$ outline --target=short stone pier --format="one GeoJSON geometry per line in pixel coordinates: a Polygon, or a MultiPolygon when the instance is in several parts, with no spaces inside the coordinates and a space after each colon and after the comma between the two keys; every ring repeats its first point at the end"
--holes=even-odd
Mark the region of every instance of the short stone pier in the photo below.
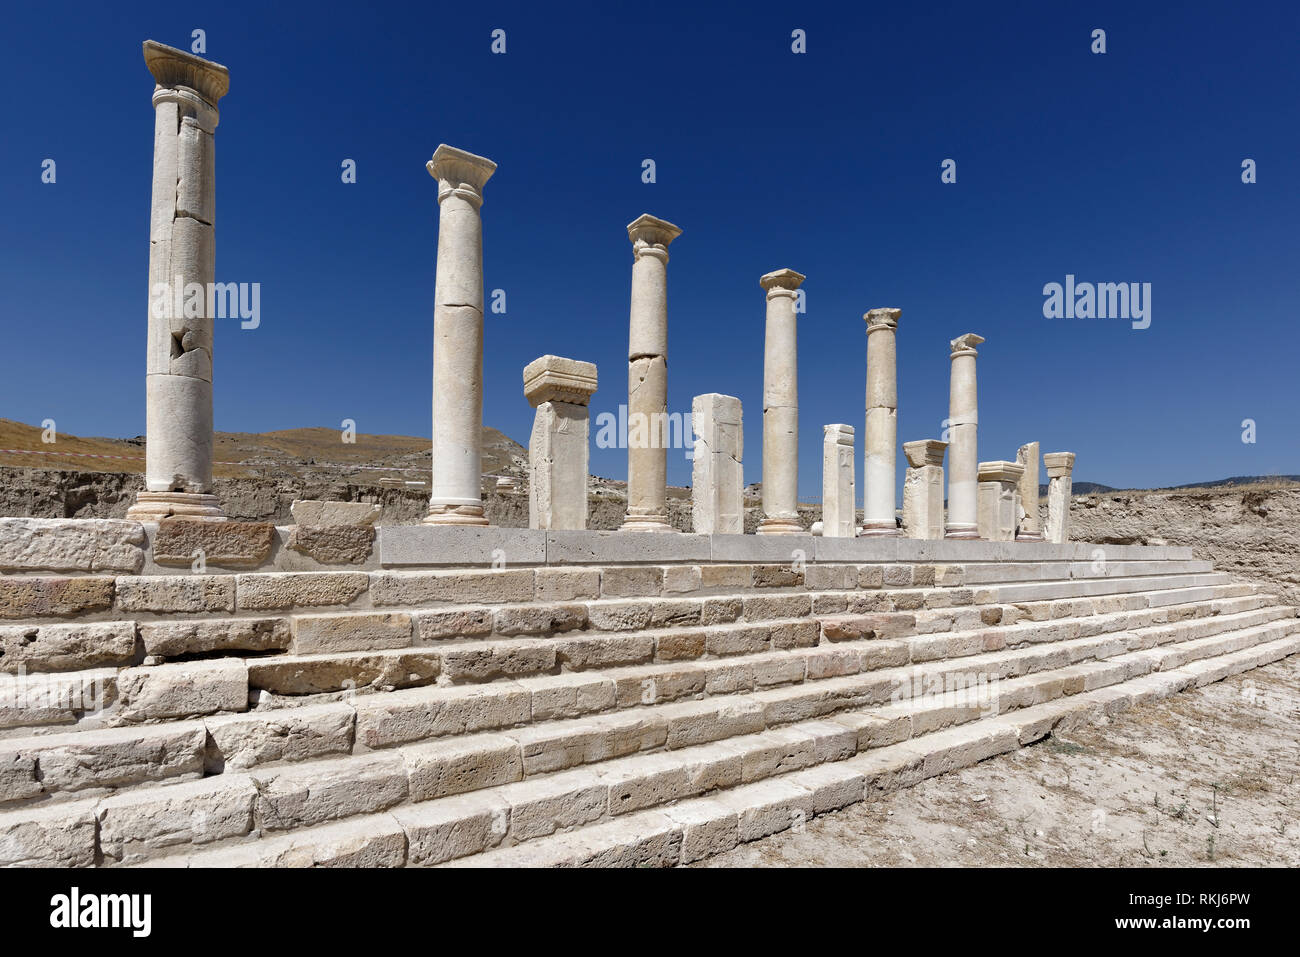
{"type": "Polygon", "coordinates": [[[529,446],[530,481],[529,486],[529,527],[535,529],[586,529],[588,508],[587,495],[589,452],[589,401],[597,386],[597,367],[592,363],[548,355],[534,360],[523,371],[525,397],[536,410],[529,446]]]}
{"type": "Polygon", "coordinates": [[[980,538],[992,541],[1014,541],[1019,515],[1019,500],[1018,485],[1024,473],[1024,467],[1018,463],[1000,460],[978,463],[978,527],[980,538]]]}
{"type": "Polygon", "coordinates": [[[1023,466],[1024,471],[1019,483],[1020,511],[1020,520],[1015,537],[1017,541],[1038,542],[1043,541],[1044,537],[1041,528],[1039,483],[1039,470],[1040,446],[1038,442],[1031,442],[1018,448],[1017,463],[1023,466]]]}
{"type": "Polygon", "coordinates": [[[1048,541],[1057,544],[1063,544],[1069,541],[1069,514],[1072,489],[1072,471],[1076,454],[1068,452],[1044,453],[1043,460],[1049,478],[1048,495],[1048,512],[1046,536],[1048,541]]]}
{"type": "Polygon", "coordinates": [[[696,534],[742,534],[744,530],[742,403],[738,397],[712,393],[694,397],[692,408],[692,423],[696,434],[692,470],[692,527],[696,534]]]}
{"type": "Polygon", "coordinates": [[[903,448],[909,466],[905,476],[903,492],[903,534],[908,538],[928,540],[944,539],[944,479],[943,460],[948,443],[937,440],[918,440],[904,443],[903,448]]]}
{"type": "Polygon", "coordinates": [[[823,461],[823,537],[853,538],[856,534],[855,429],[847,424],[831,424],[824,426],[823,461]]]}

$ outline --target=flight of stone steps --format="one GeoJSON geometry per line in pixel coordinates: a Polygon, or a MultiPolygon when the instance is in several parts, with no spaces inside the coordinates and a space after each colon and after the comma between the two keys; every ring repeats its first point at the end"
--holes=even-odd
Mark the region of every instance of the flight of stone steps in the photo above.
{"type": "Polygon", "coordinates": [[[1100,559],[1078,546],[1025,546],[1026,561],[982,560],[990,543],[939,542],[924,560],[839,562],[749,561],[162,575],[4,577],[0,602],[0,865],[185,866],[672,865],[691,862],[834,810],[1039,740],[1058,727],[1226,677],[1300,651],[1297,612],[1251,585],[1235,584],[1185,549],[1110,547],[1100,559]]]}

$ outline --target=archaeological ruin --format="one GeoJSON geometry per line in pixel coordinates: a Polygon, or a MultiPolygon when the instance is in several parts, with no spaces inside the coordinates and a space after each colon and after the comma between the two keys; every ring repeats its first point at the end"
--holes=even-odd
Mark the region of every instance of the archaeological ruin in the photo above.
{"type": "MultiPolygon", "coordinates": [[[[681,866],[1043,739],[1062,729],[1257,667],[1300,651],[1297,611],[1256,585],[1236,583],[1184,547],[1072,543],[1069,522],[1073,452],[1041,453],[1048,482],[1045,522],[1040,513],[1040,441],[991,452],[978,444],[977,333],[951,338],[948,434],[906,441],[899,513],[897,349],[942,349],[942,342],[911,342],[899,308],[868,309],[861,471],[854,424],[820,423],[823,437],[821,531],[812,535],[798,512],[797,294],[806,277],[788,267],[760,274],[767,320],[762,380],[761,523],[745,535],[742,399],[712,392],[696,396],[690,533],[668,522],[666,464],[669,246],[683,230],[647,213],[630,222],[627,512],[620,530],[588,529],[589,410],[598,368],[580,357],[541,356],[522,369],[522,401],[536,411],[528,449],[529,528],[493,527],[483,512],[483,390],[521,386],[484,381],[483,224],[479,213],[494,161],[442,144],[427,163],[439,206],[433,329],[431,496],[423,524],[386,527],[369,503],[297,502],[292,525],[228,520],[213,489],[213,319],[204,311],[150,309],[147,325],[147,485],[124,520],[0,518],[0,866],[681,866]]],[[[151,40],[143,48],[156,88],[149,283],[206,288],[214,281],[214,138],[227,69],[151,40]]]]}

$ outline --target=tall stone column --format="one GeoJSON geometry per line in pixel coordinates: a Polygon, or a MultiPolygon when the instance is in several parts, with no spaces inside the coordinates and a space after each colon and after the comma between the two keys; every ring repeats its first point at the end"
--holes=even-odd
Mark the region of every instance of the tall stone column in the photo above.
{"type": "Polygon", "coordinates": [[[846,424],[832,424],[824,426],[823,465],[823,537],[856,537],[855,449],[855,428],[846,424]]]}
{"type": "Polygon", "coordinates": [[[757,534],[792,534],[802,532],[797,510],[798,454],[797,338],[795,303],[797,291],[806,277],[790,269],[783,269],[763,275],[759,283],[766,292],[766,316],[764,370],[763,446],[761,487],[763,516],[757,529],[757,534]]]}
{"type": "Polygon", "coordinates": [[[1049,478],[1048,495],[1048,513],[1046,535],[1048,541],[1060,544],[1069,541],[1069,518],[1072,487],[1072,471],[1076,454],[1068,452],[1043,454],[1044,464],[1049,478]]]}
{"type": "Polygon", "coordinates": [[[977,425],[976,347],[985,341],[983,337],[973,334],[965,334],[951,341],[950,411],[948,428],[949,440],[948,515],[945,538],[974,539],[979,538],[977,492],[978,476],[977,425]]]}
{"type": "Polygon", "coordinates": [[[920,440],[904,443],[903,448],[909,467],[906,472],[903,493],[903,532],[908,538],[929,540],[942,539],[944,535],[944,514],[943,459],[948,443],[936,440],[920,440]]]}
{"type": "Polygon", "coordinates": [[[226,519],[213,490],[213,397],[215,168],[214,134],[219,118],[217,104],[230,85],[226,67],[151,40],[143,44],[145,62],[156,82],[153,98],[155,123],[150,233],[148,341],[146,379],[146,484],[127,514],[130,519],[152,522],[171,515],[210,520],[226,519]]]}
{"type": "Polygon", "coordinates": [[[718,394],[706,394],[694,397],[692,407],[692,423],[696,436],[694,447],[692,477],[692,515],[694,532],[704,534],[744,534],[742,405],[739,398],[718,394]]]}
{"type": "Polygon", "coordinates": [[[525,397],[536,410],[529,446],[530,479],[529,490],[530,529],[586,529],[588,512],[589,402],[597,387],[597,367],[592,363],[548,355],[528,363],[523,372],[525,397]]]}
{"type": "Polygon", "coordinates": [[[673,531],[668,521],[666,474],[667,452],[667,288],[666,271],[669,244],[682,233],[680,227],[644,213],[626,227],[634,251],[629,332],[628,468],[627,513],[621,531],[673,531]]]}
{"type": "Polygon", "coordinates": [[[1020,506],[1018,486],[1024,472],[1024,467],[1017,463],[1000,460],[978,463],[978,527],[980,538],[992,541],[1014,541],[1020,506]]]}
{"type": "Polygon", "coordinates": [[[895,518],[897,435],[896,331],[901,310],[894,308],[876,308],[866,313],[868,343],[867,356],[866,415],[864,478],[865,483],[863,536],[892,537],[898,534],[895,518]]]}
{"type": "Polygon", "coordinates": [[[491,160],[441,143],[425,167],[438,182],[439,224],[435,286],[432,421],[432,466],[430,508],[423,523],[439,525],[488,525],[481,497],[481,448],[483,381],[483,314],[484,305],[481,208],[483,187],[497,167],[491,160]]]}
{"type": "Polygon", "coordinates": [[[1017,461],[1025,469],[1018,486],[1021,506],[1021,516],[1015,538],[1018,541],[1043,541],[1044,537],[1041,529],[1039,483],[1040,485],[1039,458],[1040,446],[1038,442],[1032,442],[1018,448],[1017,461]]]}

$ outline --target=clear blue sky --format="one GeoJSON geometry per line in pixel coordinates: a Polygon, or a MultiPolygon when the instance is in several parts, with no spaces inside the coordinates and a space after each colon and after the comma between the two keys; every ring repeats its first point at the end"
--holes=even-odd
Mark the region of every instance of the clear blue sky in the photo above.
{"type": "MultiPolygon", "coordinates": [[[[759,275],[786,266],[807,274],[808,311],[800,324],[801,496],[819,497],[822,424],[862,424],[867,308],[899,306],[899,441],[937,436],[947,411],[948,339],[969,331],[987,337],[980,356],[980,459],[1012,458],[1023,441],[1079,453],[1075,478],[1134,488],[1267,472],[1300,473],[1295,363],[1300,204],[1299,9],[1294,3],[729,4],[724,11],[691,4],[345,6],[334,12],[318,4],[8,4],[0,50],[5,129],[0,144],[0,361],[0,415],[87,436],[143,433],[152,111],[141,43],[146,37],[188,49],[193,28],[207,31],[207,56],[231,69],[217,136],[217,280],[262,283],[261,328],[219,325],[216,348],[216,428],[252,432],[356,420],[358,431],[429,435],[436,187],[423,165],[441,141],[497,161],[484,206],[486,288],[507,290],[508,314],[487,316],[485,422],[526,443],[532,413],[521,393],[521,367],[545,352],[597,362],[601,383],[593,414],[624,402],[631,251],[624,225],[646,211],[682,226],[669,266],[669,403],[678,412],[701,392],[737,394],[745,404],[747,481],[760,479],[764,300],[759,275]],[[1123,320],[1044,319],[1042,287],[1070,273],[1082,281],[1152,283],[1152,326],[1139,331],[1123,320]],[[490,53],[492,29],[506,29],[507,54],[490,53]],[[957,184],[939,182],[943,159],[957,160],[957,184]],[[1092,29],[1106,29],[1107,53],[1090,53],[1092,29]],[[1241,183],[1242,159],[1258,162],[1258,183],[1241,183]],[[357,160],[358,183],[340,182],[343,159],[357,160]],[[807,31],[807,54],[791,53],[792,29],[807,31]],[[41,184],[42,159],[57,161],[57,183],[41,184]],[[641,183],[642,159],[657,161],[657,183],[641,183]],[[1257,421],[1257,443],[1241,442],[1243,418],[1257,421]]],[[[625,451],[593,449],[593,472],[624,477],[625,451]]],[[[689,484],[690,462],[672,452],[669,481],[689,484]]]]}

